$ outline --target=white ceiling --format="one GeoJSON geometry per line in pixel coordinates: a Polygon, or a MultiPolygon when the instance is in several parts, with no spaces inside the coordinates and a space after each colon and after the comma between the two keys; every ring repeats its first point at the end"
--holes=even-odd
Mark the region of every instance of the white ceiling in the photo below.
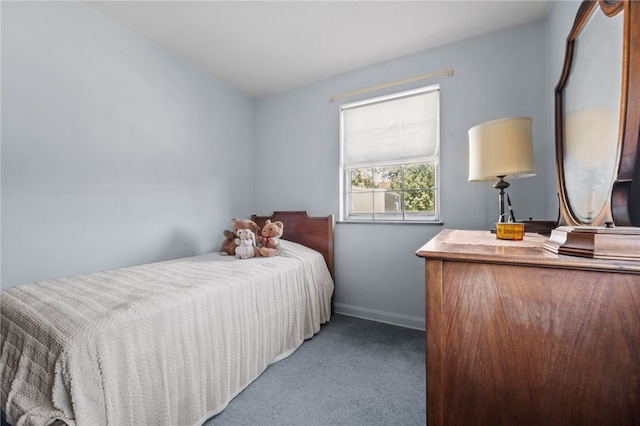
{"type": "Polygon", "coordinates": [[[502,29],[544,17],[550,8],[551,0],[509,0],[495,1],[473,0],[373,1],[237,1],[201,1],[175,0],[171,1],[86,1],[87,5],[182,57],[196,64],[218,78],[254,97],[259,97],[301,86],[346,72],[441,45],[502,29]]]}

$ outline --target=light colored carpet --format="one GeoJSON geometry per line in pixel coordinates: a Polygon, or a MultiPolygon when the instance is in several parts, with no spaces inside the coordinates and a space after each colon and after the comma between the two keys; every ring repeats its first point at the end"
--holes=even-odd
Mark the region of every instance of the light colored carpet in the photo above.
{"type": "Polygon", "coordinates": [[[284,426],[289,425],[321,426],[338,425],[352,426],[367,425],[425,425],[426,416],[425,332],[339,315],[334,315],[330,323],[323,325],[320,333],[303,344],[293,355],[271,366],[255,381],[233,400],[223,412],[207,421],[205,426],[238,425],[284,426]]]}

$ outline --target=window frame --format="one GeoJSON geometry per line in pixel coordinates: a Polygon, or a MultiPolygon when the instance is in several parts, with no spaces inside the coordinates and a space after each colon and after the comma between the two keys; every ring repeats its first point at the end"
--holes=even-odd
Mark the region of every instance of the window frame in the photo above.
{"type": "MultiPolygon", "coordinates": [[[[339,128],[339,158],[340,212],[339,218],[340,222],[364,223],[391,223],[395,224],[404,223],[426,223],[437,224],[441,223],[440,208],[440,111],[440,84],[434,84],[417,88],[340,105],[339,128]],[[357,218],[351,211],[351,191],[346,186],[352,179],[347,175],[348,171],[345,167],[344,154],[344,110],[401,98],[413,96],[432,91],[438,91],[438,99],[436,107],[436,121],[435,154],[427,159],[427,161],[413,162],[408,161],[401,164],[403,168],[403,176],[402,180],[403,186],[402,193],[405,193],[404,167],[416,164],[433,164],[434,170],[434,187],[429,189],[434,190],[435,205],[433,214],[415,214],[405,211],[404,206],[401,212],[401,218],[390,218],[391,214],[370,212],[372,213],[366,217],[357,218]],[[411,218],[412,215],[422,217],[411,218]]],[[[376,165],[363,166],[373,168],[382,166],[376,165]]]]}

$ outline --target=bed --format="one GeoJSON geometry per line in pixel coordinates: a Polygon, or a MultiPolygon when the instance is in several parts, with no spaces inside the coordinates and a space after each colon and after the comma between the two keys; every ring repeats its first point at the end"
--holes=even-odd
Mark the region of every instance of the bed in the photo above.
{"type": "Polygon", "coordinates": [[[79,425],[199,425],[225,408],[230,401],[272,364],[288,356],[330,319],[333,290],[333,217],[310,217],[304,212],[276,212],[270,216],[251,216],[261,227],[266,219],[283,221],[284,225],[281,255],[273,257],[242,260],[216,253],[36,283],[2,290],[1,315],[0,398],[7,421],[16,426],[58,424],[79,425]]]}

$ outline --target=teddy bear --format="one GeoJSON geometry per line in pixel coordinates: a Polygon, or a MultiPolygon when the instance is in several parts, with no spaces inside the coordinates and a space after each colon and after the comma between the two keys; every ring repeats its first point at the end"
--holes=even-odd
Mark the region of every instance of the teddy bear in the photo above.
{"type": "Polygon", "coordinates": [[[257,240],[261,245],[261,247],[255,251],[261,256],[270,257],[280,254],[281,250],[281,246],[279,240],[283,234],[283,223],[280,221],[271,222],[268,218],[257,240]]]}
{"type": "Polygon", "coordinates": [[[233,227],[233,231],[225,230],[223,234],[225,238],[221,244],[220,253],[222,255],[235,255],[235,252],[237,245],[235,241],[237,237],[238,239],[237,231],[241,229],[250,229],[255,235],[259,235],[260,228],[254,221],[248,220],[243,220],[236,218],[232,218],[233,227]]]}
{"type": "Polygon", "coordinates": [[[239,229],[237,232],[238,238],[235,239],[236,248],[235,249],[235,258],[240,259],[247,259],[251,258],[255,256],[256,238],[254,233],[249,229],[239,229]]]}

